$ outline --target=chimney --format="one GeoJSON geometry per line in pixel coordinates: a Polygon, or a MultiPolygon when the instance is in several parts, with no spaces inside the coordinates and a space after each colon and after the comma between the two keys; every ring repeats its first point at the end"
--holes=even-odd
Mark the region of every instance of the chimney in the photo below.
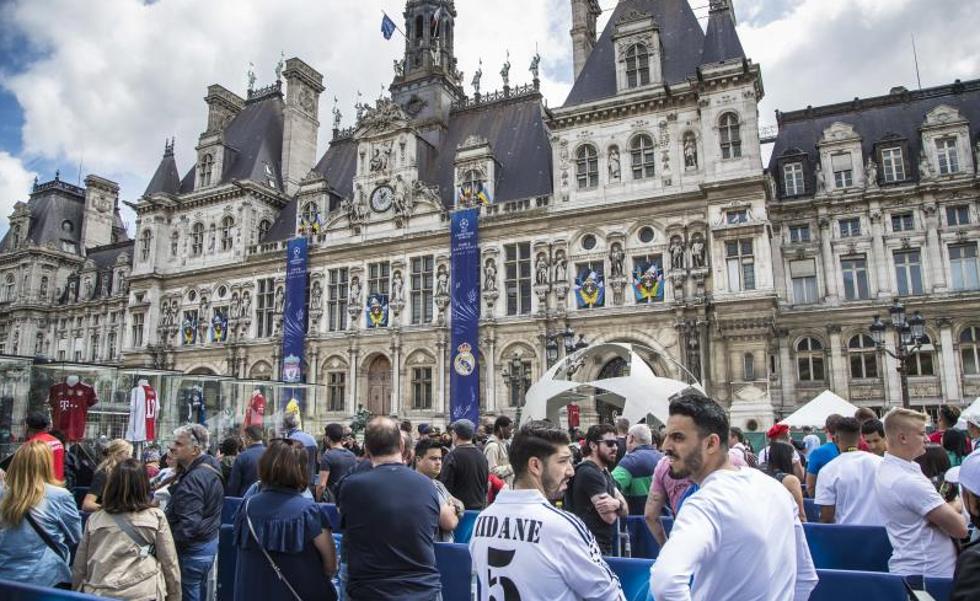
{"type": "Polygon", "coordinates": [[[88,175],[85,179],[85,202],[81,235],[81,247],[84,249],[111,244],[115,214],[118,208],[119,186],[115,182],[93,175],[88,175]]]}
{"type": "Polygon", "coordinates": [[[205,99],[209,109],[206,135],[223,130],[227,123],[243,110],[245,102],[242,98],[220,85],[216,84],[208,87],[208,94],[205,99]]]}
{"type": "Polygon", "coordinates": [[[322,75],[297,57],[286,61],[283,76],[287,84],[286,107],[284,113],[284,127],[281,163],[282,179],[287,195],[293,195],[298,191],[300,182],[309,172],[315,164],[317,147],[319,95],[324,91],[322,75]]]}
{"type": "Polygon", "coordinates": [[[596,43],[597,31],[597,20],[602,11],[597,0],[571,0],[572,8],[572,28],[570,32],[572,38],[573,50],[574,78],[577,79],[596,43]]]}

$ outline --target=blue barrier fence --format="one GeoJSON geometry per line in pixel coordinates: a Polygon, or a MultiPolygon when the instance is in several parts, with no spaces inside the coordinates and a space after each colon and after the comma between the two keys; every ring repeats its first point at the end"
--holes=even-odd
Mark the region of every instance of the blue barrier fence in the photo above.
{"type": "Polygon", "coordinates": [[[808,523],[820,523],[820,507],[815,503],[813,499],[808,498],[804,498],[804,510],[806,517],[808,523]]]}

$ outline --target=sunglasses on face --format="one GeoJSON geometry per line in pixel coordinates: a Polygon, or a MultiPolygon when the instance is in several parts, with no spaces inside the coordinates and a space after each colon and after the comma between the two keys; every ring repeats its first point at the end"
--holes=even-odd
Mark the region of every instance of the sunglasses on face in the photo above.
{"type": "Polygon", "coordinates": [[[618,444],[616,440],[603,440],[599,442],[609,448],[613,448],[618,446],[618,444]]]}

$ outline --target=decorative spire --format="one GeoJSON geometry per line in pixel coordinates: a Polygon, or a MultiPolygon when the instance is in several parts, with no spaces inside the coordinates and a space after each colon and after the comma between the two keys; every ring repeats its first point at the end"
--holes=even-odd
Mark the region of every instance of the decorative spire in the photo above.
{"type": "Polygon", "coordinates": [[[502,76],[503,85],[505,89],[509,88],[509,73],[511,66],[509,58],[509,48],[506,52],[506,58],[504,63],[500,72],[501,78],[502,76]]]}
{"type": "Polygon", "coordinates": [[[281,49],[280,58],[277,64],[275,69],[276,81],[281,83],[285,60],[284,57],[284,53],[281,49]]]}
{"type": "Polygon", "coordinates": [[[254,63],[250,61],[249,64],[249,68],[247,73],[247,77],[248,85],[247,89],[250,93],[254,90],[254,86],[256,81],[256,75],[254,69],[254,63]]]}
{"type": "Polygon", "coordinates": [[[175,137],[173,138],[165,139],[164,157],[168,157],[173,156],[174,152],[175,141],[175,137]]]}

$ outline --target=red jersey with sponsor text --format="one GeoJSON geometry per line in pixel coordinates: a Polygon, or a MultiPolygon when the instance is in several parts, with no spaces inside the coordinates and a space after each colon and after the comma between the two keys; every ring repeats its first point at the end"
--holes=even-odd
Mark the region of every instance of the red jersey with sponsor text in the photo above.
{"type": "Polygon", "coordinates": [[[94,387],[79,381],[74,387],[64,382],[52,386],[49,390],[49,403],[51,408],[53,428],[64,432],[70,441],[76,441],[84,438],[87,415],[89,408],[97,403],[98,399],[94,387]]]}

